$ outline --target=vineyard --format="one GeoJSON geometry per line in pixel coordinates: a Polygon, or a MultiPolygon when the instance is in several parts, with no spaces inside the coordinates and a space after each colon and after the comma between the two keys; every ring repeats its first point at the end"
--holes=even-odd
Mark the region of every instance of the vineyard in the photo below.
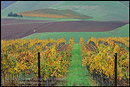
{"type": "Polygon", "coordinates": [[[1,86],[19,86],[17,87],[26,86],[36,86],[40,87],[47,86],[80,86],[111,86],[122,86],[129,87],[129,67],[130,69],[129,60],[129,15],[129,1],[10,1],[1,1],[1,86]]]}
{"type": "MultiPolygon", "coordinates": [[[[41,62],[40,61],[41,68],[40,66],[41,72],[41,80],[43,83],[43,85],[45,85],[47,81],[51,80],[52,81],[50,85],[52,85],[56,84],[57,80],[63,77],[68,71],[67,71],[69,67],[71,55],[72,46],[74,43],[74,42],[73,38],[70,39],[69,44],[66,44],[65,38],[57,39],[57,41],[52,39],[43,40],[33,39],[35,40],[27,39],[23,39],[11,40],[7,41],[3,40],[1,42],[1,67],[2,81],[2,85],[31,85],[25,83],[27,80],[33,82],[33,83],[37,81],[38,72],[37,71],[38,67],[36,66],[38,65],[37,58],[38,57],[37,53],[40,52],[40,56],[41,56],[40,60],[41,62]],[[26,80],[23,84],[19,82],[23,81],[26,80]],[[27,77],[31,77],[31,79],[26,79],[27,77]],[[23,80],[20,78],[24,78],[23,80]],[[52,80],[55,80],[55,83],[54,81],[52,80]]],[[[33,84],[36,85],[38,84],[33,84]]]]}
{"type": "Polygon", "coordinates": [[[105,38],[98,38],[98,39],[91,37],[88,41],[86,45],[84,39],[85,38],[80,38],[80,43],[82,47],[82,59],[83,63],[89,71],[93,77],[93,79],[94,79],[98,82],[103,86],[110,86],[114,85],[114,78],[115,80],[114,73],[114,58],[115,60],[114,54],[117,53],[117,81],[118,85],[128,85],[129,81],[129,49],[126,49],[122,47],[125,46],[127,47],[125,48],[129,48],[129,38],[124,37],[124,38],[119,37],[117,38],[113,37],[105,38]],[[118,44],[122,44],[123,46],[119,46],[118,44]]]}
{"type": "Polygon", "coordinates": [[[70,37],[69,44],[67,44],[64,38],[58,39],[57,40],[51,39],[42,40],[36,39],[21,39],[11,40],[5,41],[7,40],[1,40],[1,82],[3,86],[30,86],[34,85],[38,86],[38,52],[40,52],[40,71],[41,77],[40,81],[42,86],[54,86],[58,84],[61,80],[63,78],[69,75],[68,79],[70,79],[66,81],[73,81],[75,86],[76,85],[75,81],[80,81],[82,86],[84,84],[88,84],[86,78],[91,79],[84,74],[88,71],[90,73],[90,77],[92,77],[92,81],[96,81],[96,84],[102,86],[113,86],[115,82],[114,72],[114,61],[115,59],[114,54],[117,53],[117,84],[120,86],[128,86],[129,84],[129,38],[127,37],[121,37],[115,38],[117,37],[100,38],[96,38],[90,37],[90,38],[87,43],[85,42],[84,38],[80,38],[80,44],[74,44],[74,39],[70,37]],[[79,78],[75,79],[75,76],[78,76],[79,73],[79,78]],[[81,48],[81,54],[80,51],[80,46],[81,48]],[[82,78],[81,80],[76,80],[79,79],[82,78]],[[86,81],[87,83],[83,83],[86,81]],[[81,58],[82,60],[79,59],[81,58]],[[80,63],[81,60],[81,65],[80,63]],[[82,67],[84,66],[85,68],[82,67]],[[72,70],[74,69],[75,71],[72,70]]]}

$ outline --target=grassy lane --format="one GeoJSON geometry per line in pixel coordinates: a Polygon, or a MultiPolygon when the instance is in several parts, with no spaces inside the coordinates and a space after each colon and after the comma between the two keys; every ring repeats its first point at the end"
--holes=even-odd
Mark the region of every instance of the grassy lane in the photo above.
{"type": "Polygon", "coordinates": [[[69,73],[67,75],[66,79],[66,83],[63,85],[68,86],[95,86],[96,85],[95,82],[92,81],[90,77],[89,77],[87,73],[89,72],[87,71],[85,71],[85,67],[83,66],[82,65],[82,60],[81,62],[82,58],[81,53],[81,48],[80,44],[74,44],[73,46],[72,53],[72,57],[71,61],[72,59],[71,64],[69,69],[69,73]]]}

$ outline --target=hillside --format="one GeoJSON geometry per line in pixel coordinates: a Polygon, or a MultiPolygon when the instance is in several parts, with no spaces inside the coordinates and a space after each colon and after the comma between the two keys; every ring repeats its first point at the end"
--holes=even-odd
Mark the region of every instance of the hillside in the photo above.
{"type": "Polygon", "coordinates": [[[86,42],[89,40],[90,36],[98,38],[100,37],[104,38],[105,37],[110,37],[114,36],[115,37],[120,37],[118,36],[123,37],[129,37],[129,24],[128,24],[126,25],[125,25],[121,27],[111,31],[103,32],[51,32],[41,33],[37,33],[30,35],[26,37],[24,37],[25,39],[28,38],[35,39],[36,38],[41,39],[54,38],[52,39],[62,38],[62,37],[66,40],[67,40],[68,43],[70,37],[73,37],[76,43],[79,43],[80,37],[86,38],[85,39],[86,42]]]}
{"type": "Polygon", "coordinates": [[[66,2],[53,6],[50,8],[63,9],[70,9],[86,15],[89,15],[93,17],[94,18],[89,20],[105,21],[128,21],[129,15],[129,9],[123,4],[118,1],[93,1],[95,2],[91,1],[79,1],[75,2],[71,1],[66,1],[66,2]]]}
{"type": "Polygon", "coordinates": [[[29,11],[18,13],[16,14],[25,16],[38,17],[42,17],[55,18],[68,18],[81,19],[87,19],[92,18],[92,17],[84,15],[81,14],[71,10],[64,10],[50,9],[39,9],[37,10],[29,11]]]}
{"type": "Polygon", "coordinates": [[[35,10],[40,9],[47,8],[56,4],[61,3],[62,2],[54,1],[17,1],[17,2],[9,6],[3,10],[2,11],[1,17],[2,15],[2,17],[6,17],[9,12],[17,13],[27,11],[35,10]]]}
{"type": "MultiPolygon", "coordinates": [[[[44,21],[39,23],[35,21],[35,22],[33,21],[29,23],[30,22],[27,20],[21,20],[24,23],[19,23],[14,22],[14,24],[12,24],[13,20],[9,22],[8,21],[8,20],[3,21],[5,24],[1,26],[1,39],[8,39],[6,40],[11,39],[22,38],[26,36],[30,35],[34,33],[38,33],[49,32],[59,32],[60,35],[60,32],[87,32],[91,34],[91,32],[97,32],[95,33],[101,32],[110,31],[125,25],[129,23],[126,22],[116,22],[112,21],[108,22],[107,20],[107,22],[89,21],[66,21],[58,22],[44,21]],[[28,21],[28,23],[26,22],[28,21]],[[34,31],[35,29],[35,32],[34,31]]],[[[15,20],[15,21],[19,22],[17,21],[19,20],[15,20]]],[[[20,22],[20,19],[19,21],[20,22]]]]}
{"type": "Polygon", "coordinates": [[[38,2],[34,1],[19,1],[11,5],[3,10],[2,11],[2,17],[7,17],[7,14],[10,12],[19,13],[27,11],[31,11],[40,9],[44,9],[48,8],[60,10],[69,10],[74,11],[83,15],[85,15],[93,17],[94,18],[88,20],[101,21],[130,21],[128,20],[129,18],[129,8],[125,5],[123,3],[127,4],[125,3],[127,2],[122,2],[124,3],[117,1],[36,1],[38,2]]]}

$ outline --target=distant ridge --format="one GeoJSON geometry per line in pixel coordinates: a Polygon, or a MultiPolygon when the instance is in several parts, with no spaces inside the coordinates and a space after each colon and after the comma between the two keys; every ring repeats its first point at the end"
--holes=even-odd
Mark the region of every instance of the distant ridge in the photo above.
{"type": "MultiPolygon", "coordinates": [[[[129,21],[129,7],[128,9],[129,5],[124,1],[125,2],[121,1],[123,2],[117,1],[19,1],[17,2],[13,4],[12,4],[4,9],[2,11],[1,17],[7,17],[7,14],[10,12],[19,13],[27,11],[31,11],[41,9],[50,9],[65,10],[69,10],[74,11],[83,15],[85,15],[93,17],[94,18],[92,18],[88,20],[96,21],[129,21]]],[[[87,20],[89,19],[85,19],[87,20]]]]}
{"type": "Polygon", "coordinates": [[[11,12],[17,13],[27,11],[35,10],[40,9],[49,8],[49,7],[54,5],[60,3],[59,1],[17,1],[17,2],[4,9],[2,12],[2,17],[7,16],[8,13],[11,12]]]}

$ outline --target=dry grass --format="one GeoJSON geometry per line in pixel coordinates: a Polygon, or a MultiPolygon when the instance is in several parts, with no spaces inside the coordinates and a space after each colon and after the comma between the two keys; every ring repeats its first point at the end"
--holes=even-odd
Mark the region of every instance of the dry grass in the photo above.
{"type": "Polygon", "coordinates": [[[71,17],[59,15],[53,14],[46,14],[48,13],[40,14],[30,14],[18,13],[18,15],[28,16],[37,17],[42,17],[55,18],[71,18],[71,17]]]}

